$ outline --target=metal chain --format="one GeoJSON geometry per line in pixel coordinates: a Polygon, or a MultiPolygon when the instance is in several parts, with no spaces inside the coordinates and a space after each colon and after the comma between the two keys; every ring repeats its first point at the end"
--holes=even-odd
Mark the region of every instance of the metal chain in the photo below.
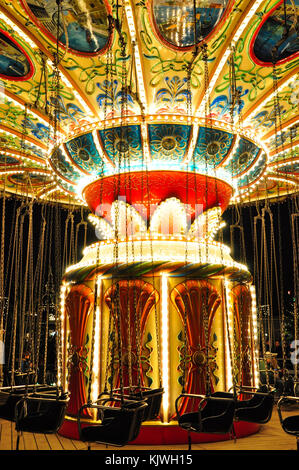
{"type": "MultiPolygon", "coordinates": [[[[5,297],[4,296],[4,277],[5,255],[5,223],[6,201],[6,171],[4,174],[3,190],[2,201],[2,227],[1,238],[0,261],[0,339],[5,345],[5,332],[3,328],[4,324],[5,297]]],[[[3,366],[4,365],[0,364],[0,388],[3,384],[4,378],[3,370],[3,366]]],[[[7,161],[6,154],[5,156],[5,170],[7,161]]]]}

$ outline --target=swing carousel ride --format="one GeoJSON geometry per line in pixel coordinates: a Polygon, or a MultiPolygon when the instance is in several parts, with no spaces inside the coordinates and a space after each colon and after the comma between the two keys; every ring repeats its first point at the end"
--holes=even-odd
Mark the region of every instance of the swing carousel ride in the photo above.
{"type": "MultiPolygon", "coordinates": [[[[60,432],[63,436],[121,446],[131,442],[150,444],[184,443],[187,435],[195,442],[250,435],[270,419],[275,395],[268,381],[260,388],[259,363],[266,350],[261,308],[265,303],[271,307],[272,291],[276,287],[281,320],[284,314],[281,262],[277,248],[283,241],[273,229],[271,202],[287,200],[291,227],[295,303],[294,310],[295,340],[298,336],[297,316],[298,270],[298,52],[299,0],[192,0],[132,0],[0,0],[0,182],[2,190],[2,218],[0,286],[2,339],[9,345],[6,375],[1,371],[0,417],[16,421],[17,431],[60,432]],[[255,236],[254,273],[247,269],[241,211],[247,204],[257,208],[257,214],[251,221],[255,236]],[[237,214],[231,229],[231,239],[239,241],[243,255],[237,262],[223,240],[223,213],[228,207],[237,214]],[[46,377],[49,322],[54,317],[57,366],[55,384],[47,385],[46,377]],[[89,209],[88,221],[94,225],[95,241],[87,246],[85,213],[89,209]],[[7,213],[7,203],[16,198],[21,202],[13,215],[7,213]],[[39,241],[34,238],[34,210],[38,206],[39,241]],[[67,211],[64,240],[58,208],[67,211]],[[78,232],[85,234],[83,252],[79,250],[78,232]],[[74,211],[81,212],[81,220],[74,229],[74,211]],[[29,367],[24,370],[24,351],[29,357],[29,367]]],[[[298,416],[290,431],[298,437],[298,416]]],[[[286,344],[282,325],[282,347],[286,344]]]]}

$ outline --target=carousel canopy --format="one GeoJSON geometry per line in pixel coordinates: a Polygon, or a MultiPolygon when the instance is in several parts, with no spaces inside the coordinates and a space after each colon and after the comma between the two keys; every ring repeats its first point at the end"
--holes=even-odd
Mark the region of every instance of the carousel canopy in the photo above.
{"type": "Polygon", "coordinates": [[[226,0],[160,0],[111,2],[107,0],[0,0],[0,159],[1,185],[10,193],[27,194],[49,201],[86,205],[94,210],[101,192],[99,181],[104,181],[103,189],[113,202],[113,177],[121,175],[119,188],[126,186],[126,175],[130,174],[137,193],[143,190],[141,172],[146,170],[156,202],[170,196],[182,198],[177,192],[186,172],[195,172],[198,186],[216,181],[223,208],[231,201],[249,201],[295,193],[298,188],[299,141],[298,110],[299,77],[298,68],[299,44],[298,40],[299,0],[242,0],[238,1],[226,0]]]}

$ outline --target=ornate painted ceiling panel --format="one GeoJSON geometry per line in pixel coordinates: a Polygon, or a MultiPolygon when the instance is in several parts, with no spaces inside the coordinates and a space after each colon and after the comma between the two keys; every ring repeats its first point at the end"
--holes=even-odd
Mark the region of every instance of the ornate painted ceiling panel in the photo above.
{"type": "Polygon", "coordinates": [[[248,200],[279,196],[298,190],[298,157],[299,45],[298,40],[299,0],[144,0],[121,0],[116,4],[107,0],[62,0],[60,8],[55,0],[0,0],[0,174],[6,190],[20,194],[28,192],[45,199],[82,204],[81,189],[91,180],[120,171],[127,172],[143,169],[206,172],[231,183],[235,190],[233,200],[248,200]]]}

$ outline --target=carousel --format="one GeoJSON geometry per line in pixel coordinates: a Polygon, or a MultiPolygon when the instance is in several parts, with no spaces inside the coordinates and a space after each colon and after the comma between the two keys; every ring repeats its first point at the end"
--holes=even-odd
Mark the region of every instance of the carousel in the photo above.
{"type": "Polygon", "coordinates": [[[6,357],[0,366],[0,418],[14,422],[19,438],[23,432],[53,433],[87,442],[121,447],[129,444],[162,445],[208,442],[249,436],[270,420],[277,395],[277,382],[271,380],[265,357],[278,338],[281,343],[281,380],[283,391],[278,405],[282,431],[299,437],[299,414],[283,419],[282,403],[298,401],[298,361],[293,353],[292,387],[287,388],[289,344],[299,345],[298,326],[298,89],[298,35],[299,5],[297,0],[139,1],[133,1],[0,0],[0,182],[1,188],[0,329],[6,357]],[[286,288],[293,294],[291,334],[285,299],[286,288]],[[290,285],[285,276],[285,233],[288,229],[290,285]],[[230,227],[226,222],[227,210],[232,214],[230,227]],[[261,381],[261,367],[265,367],[265,380],[261,381]]]}

